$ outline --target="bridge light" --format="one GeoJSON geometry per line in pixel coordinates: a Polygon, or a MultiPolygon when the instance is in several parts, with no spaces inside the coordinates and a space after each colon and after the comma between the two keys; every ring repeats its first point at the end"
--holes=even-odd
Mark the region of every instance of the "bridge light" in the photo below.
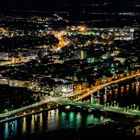
{"type": "Polygon", "coordinates": [[[70,106],[67,106],[64,108],[69,109],[70,109],[70,106]]]}

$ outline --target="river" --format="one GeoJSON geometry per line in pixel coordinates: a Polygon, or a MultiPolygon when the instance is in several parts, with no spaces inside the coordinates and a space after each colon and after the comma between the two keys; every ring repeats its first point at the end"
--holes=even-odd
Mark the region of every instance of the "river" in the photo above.
{"type": "Polygon", "coordinates": [[[97,112],[90,111],[86,109],[81,111],[81,109],[71,109],[57,108],[52,110],[46,111],[44,111],[38,114],[35,114],[28,116],[16,119],[12,121],[8,121],[0,124],[0,137],[5,140],[9,138],[15,137],[22,138],[24,137],[25,138],[29,136],[29,135],[33,135],[39,133],[51,131],[55,130],[66,129],[72,129],[77,130],[80,128],[89,124],[93,124],[95,125],[103,123],[112,119],[109,119],[102,114],[99,115],[97,112]]]}

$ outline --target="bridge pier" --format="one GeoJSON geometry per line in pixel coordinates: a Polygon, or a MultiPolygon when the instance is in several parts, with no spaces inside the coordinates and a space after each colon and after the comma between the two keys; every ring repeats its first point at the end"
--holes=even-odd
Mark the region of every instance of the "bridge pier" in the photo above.
{"type": "Polygon", "coordinates": [[[100,103],[100,97],[99,99],[100,95],[98,93],[96,97],[92,94],[91,95],[91,101],[90,99],[91,103],[100,103]]]}
{"type": "Polygon", "coordinates": [[[121,86],[121,95],[125,94],[124,93],[124,86],[121,86]]]}
{"type": "Polygon", "coordinates": [[[140,94],[139,93],[140,83],[138,77],[136,80],[136,95],[140,94]]]}
{"type": "Polygon", "coordinates": [[[104,94],[103,97],[104,104],[108,103],[107,102],[107,94],[104,94]]]}
{"type": "Polygon", "coordinates": [[[93,94],[91,94],[91,103],[93,103],[93,94]]]}

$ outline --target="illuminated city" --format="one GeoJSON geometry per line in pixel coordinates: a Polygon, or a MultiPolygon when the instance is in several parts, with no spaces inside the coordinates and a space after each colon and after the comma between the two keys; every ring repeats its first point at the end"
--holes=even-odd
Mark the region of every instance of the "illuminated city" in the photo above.
{"type": "Polygon", "coordinates": [[[13,3],[6,0],[1,3],[0,10],[0,91],[0,139],[4,140],[43,139],[63,140],[64,139],[83,140],[95,137],[100,138],[113,137],[140,138],[140,4],[139,0],[125,0],[120,3],[113,0],[92,0],[77,2],[73,0],[58,0],[55,4],[54,0],[47,2],[44,0],[37,0],[37,2],[21,0],[21,3],[14,1],[13,3]]]}

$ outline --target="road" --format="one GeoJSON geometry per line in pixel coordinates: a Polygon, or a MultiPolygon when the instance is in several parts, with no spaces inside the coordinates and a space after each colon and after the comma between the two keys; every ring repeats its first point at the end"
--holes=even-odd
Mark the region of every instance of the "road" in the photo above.
{"type": "Polygon", "coordinates": [[[91,90],[87,91],[88,92],[75,99],[74,100],[74,101],[78,101],[85,98],[86,97],[87,97],[92,94],[104,88],[113,84],[116,84],[123,81],[137,77],[140,77],[140,73],[137,74],[133,74],[135,75],[125,77],[114,81],[111,81],[107,83],[97,86],[92,88],[91,90]]]}
{"type": "Polygon", "coordinates": [[[72,105],[80,107],[83,107],[95,110],[104,111],[112,112],[126,115],[140,116],[140,112],[139,110],[125,109],[120,107],[114,106],[109,106],[97,104],[91,104],[91,103],[89,104],[81,102],[77,102],[63,99],[55,98],[49,98],[51,99],[47,99],[31,105],[18,109],[11,111],[7,113],[0,114],[0,118],[1,118],[0,122],[3,122],[14,119],[32,114],[39,112],[39,110],[36,112],[32,112],[25,114],[24,111],[28,110],[26,109],[31,109],[37,107],[38,107],[49,102],[55,102],[59,104],[66,105],[72,105]],[[20,113],[23,112],[23,114],[18,115],[16,114],[20,113]]]}
{"type": "Polygon", "coordinates": [[[100,110],[101,111],[105,111],[117,113],[128,115],[132,115],[136,116],[134,115],[140,116],[140,111],[139,110],[125,109],[120,107],[114,106],[109,106],[97,104],[90,104],[92,103],[88,104],[90,103],[86,104],[88,103],[79,102],[71,101],[61,100],[57,100],[55,101],[63,104],[66,105],[71,105],[85,107],[91,109],[100,110]]]}

